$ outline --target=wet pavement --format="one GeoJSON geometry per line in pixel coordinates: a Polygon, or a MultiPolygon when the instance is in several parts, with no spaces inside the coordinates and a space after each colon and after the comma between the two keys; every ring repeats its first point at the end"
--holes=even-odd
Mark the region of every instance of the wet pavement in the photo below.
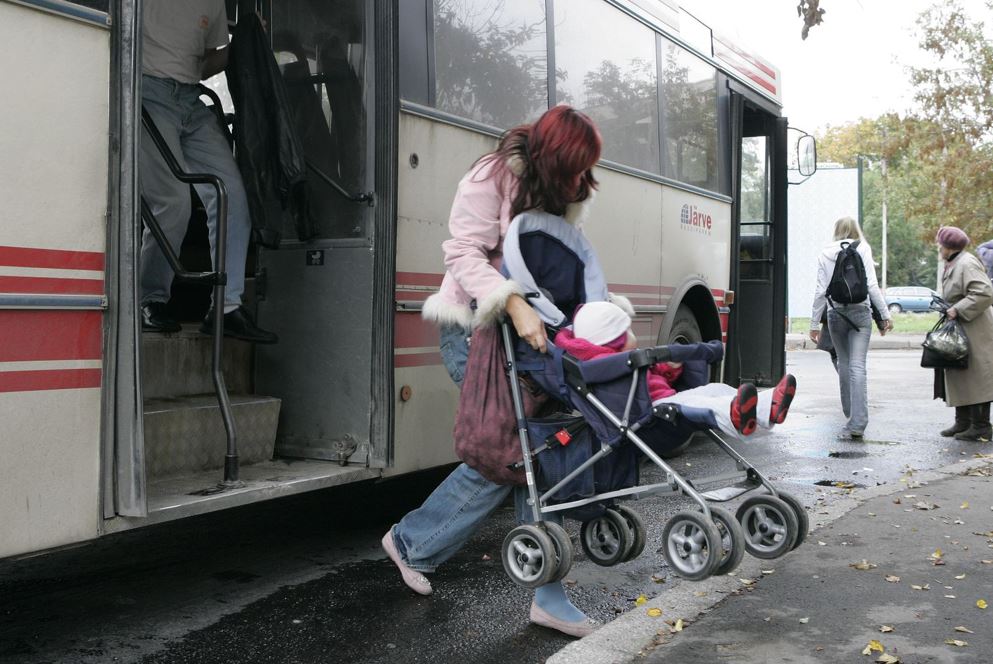
{"type": "MultiPolygon", "coordinates": [[[[476,662],[540,662],[565,646],[571,639],[526,623],[530,594],[512,584],[502,571],[498,548],[513,522],[510,508],[501,509],[460,554],[432,576],[436,594],[424,599],[408,592],[379,549],[379,537],[397,517],[420,502],[439,477],[429,476],[347,487],[124,534],[87,546],[24,561],[0,563],[0,659],[11,664],[43,662],[412,662],[457,659],[476,662]]],[[[843,425],[834,373],[826,354],[814,351],[790,352],[787,367],[799,378],[798,394],[786,424],[737,448],[773,480],[802,499],[813,517],[862,488],[897,483],[915,471],[947,465],[973,452],[972,447],[937,437],[950,411],[930,398],[930,374],[920,368],[917,351],[873,350],[869,359],[871,418],[864,442],[834,440],[843,425]]],[[[573,601],[594,617],[605,622],[630,609],[641,593],[650,598],[680,585],[657,552],[667,517],[690,503],[678,497],[660,496],[633,503],[648,525],[648,545],[639,559],[610,569],[595,566],[577,549],[577,560],[567,579],[573,601]]],[[[731,470],[731,461],[703,441],[672,463],[679,472],[692,476],[731,470]]],[[[567,524],[576,541],[578,523],[567,524]]]]}

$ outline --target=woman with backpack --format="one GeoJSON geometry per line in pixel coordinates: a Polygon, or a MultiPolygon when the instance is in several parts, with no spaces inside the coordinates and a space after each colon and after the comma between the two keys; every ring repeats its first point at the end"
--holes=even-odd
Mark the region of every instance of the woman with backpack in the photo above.
{"type": "Polygon", "coordinates": [[[857,221],[845,216],[835,223],[833,241],[826,246],[818,257],[818,271],[811,318],[810,338],[817,344],[820,334],[820,322],[826,311],[828,329],[836,352],[842,410],[848,421],[840,437],[855,440],[862,440],[868,421],[868,403],[866,361],[873,322],[872,307],[879,311],[883,320],[879,331],[883,335],[892,328],[892,322],[882,293],[877,282],[871,248],[865,240],[857,221]]]}
{"type": "Polygon", "coordinates": [[[993,428],[990,421],[990,403],[993,399],[993,336],[993,313],[990,308],[993,301],[993,287],[980,260],[965,249],[970,240],[966,233],[957,227],[943,226],[937,233],[936,240],[944,266],[941,279],[943,299],[950,305],[945,314],[948,318],[959,320],[969,340],[970,349],[968,367],[959,369],[943,369],[943,396],[948,406],[955,407],[955,423],[939,433],[944,436],[966,441],[986,442],[993,438],[993,428]]]}

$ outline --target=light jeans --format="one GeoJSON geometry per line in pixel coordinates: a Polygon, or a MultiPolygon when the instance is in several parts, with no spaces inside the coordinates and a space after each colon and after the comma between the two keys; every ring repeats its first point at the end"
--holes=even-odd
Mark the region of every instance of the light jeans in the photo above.
{"type": "MultiPolygon", "coordinates": [[[[503,503],[509,494],[513,492],[517,519],[520,523],[533,521],[532,508],[527,504],[528,488],[494,484],[464,463],[458,466],[430,495],[421,506],[405,515],[393,529],[394,541],[401,558],[410,568],[422,572],[432,572],[461,549],[487,517],[503,503]]],[[[456,384],[461,387],[468,355],[467,330],[458,325],[446,325],[441,328],[441,353],[443,362],[456,384]]],[[[545,520],[561,522],[560,516],[554,514],[545,516],[545,520]]]]}
{"type": "Polygon", "coordinates": [[[846,429],[851,433],[863,434],[868,422],[868,403],[866,362],[871,334],[872,320],[870,308],[862,304],[852,304],[828,310],[828,326],[836,353],[842,409],[845,416],[849,418],[846,429]],[[856,330],[839,314],[844,314],[857,328],[856,330]]]}
{"type": "MultiPolygon", "coordinates": [[[[709,383],[698,387],[678,392],[672,395],[653,402],[656,405],[662,403],[671,403],[695,408],[708,409],[712,411],[720,429],[723,433],[740,439],[740,434],[734,426],[730,417],[731,404],[737,395],[737,389],[723,383],[709,383]]],[[[769,389],[758,392],[756,413],[757,425],[765,429],[771,429],[773,425],[770,420],[772,398],[774,390],[769,389]]]]}
{"type": "MultiPolygon", "coordinates": [[[[142,103],[182,168],[189,172],[215,174],[223,180],[228,196],[228,212],[225,309],[229,310],[241,304],[244,282],[245,264],[251,232],[251,225],[244,186],[229,145],[214,114],[201,102],[199,86],[146,75],[142,77],[142,103]]],[[[174,177],[148,134],[143,130],[139,160],[141,191],[172,247],[178,254],[191,214],[190,187],[174,177]]],[[[168,301],[174,274],[150,232],[144,229],[140,259],[141,304],[168,301]]],[[[210,244],[213,250],[216,239],[216,191],[211,185],[196,184],[195,189],[207,212],[210,244]]]]}

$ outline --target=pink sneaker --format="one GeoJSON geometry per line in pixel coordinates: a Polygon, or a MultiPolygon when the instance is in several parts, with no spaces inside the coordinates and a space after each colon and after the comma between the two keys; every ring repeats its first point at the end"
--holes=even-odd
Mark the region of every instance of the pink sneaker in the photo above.
{"type": "Polygon", "coordinates": [[[795,394],[797,385],[795,377],[790,374],[785,374],[774,389],[770,411],[770,424],[779,424],[783,423],[788,413],[789,408],[795,394]]]}
{"type": "Polygon", "coordinates": [[[412,569],[405,564],[401,558],[396,548],[393,537],[393,528],[391,528],[382,539],[381,546],[393,563],[397,566],[406,585],[415,592],[422,595],[430,595],[433,591],[430,582],[423,574],[412,569]]]}

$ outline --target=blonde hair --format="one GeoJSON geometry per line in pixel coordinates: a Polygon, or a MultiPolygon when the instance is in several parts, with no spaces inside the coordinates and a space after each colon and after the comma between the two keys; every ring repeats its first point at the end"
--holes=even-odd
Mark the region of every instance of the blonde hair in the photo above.
{"type": "Polygon", "coordinates": [[[857,221],[850,217],[842,217],[836,221],[834,228],[834,240],[864,240],[864,237],[857,221]]]}

